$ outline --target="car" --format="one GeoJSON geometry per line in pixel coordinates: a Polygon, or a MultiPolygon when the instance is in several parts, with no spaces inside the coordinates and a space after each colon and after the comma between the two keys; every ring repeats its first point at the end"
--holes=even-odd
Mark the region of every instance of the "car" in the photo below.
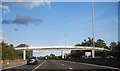
{"type": "Polygon", "coordinates": [[[38,64],[38,60],[37,57],[28,57],[27,61],[27,65],[32,64],[38,64]]]}

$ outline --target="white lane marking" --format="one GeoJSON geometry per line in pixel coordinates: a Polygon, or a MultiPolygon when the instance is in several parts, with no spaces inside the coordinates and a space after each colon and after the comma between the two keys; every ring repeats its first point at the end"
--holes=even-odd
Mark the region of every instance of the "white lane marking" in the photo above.
{"type": "Polygon", "coordinates": [[[70,70],[73,70],[73,68],[69,67],[70,70]]]}
{"type": "Polygon", "coordinates": [[[64,64],[61,65],[64,66],[64,64]]]}
{"type": "Polygon", "coordinates": [[[46,61],[43,62],[32,70],[33,71],[34,71],[44,64],[46,61]]]}
{"type": "MultiPolygon", "coordinates": [[[[82,64],[92,66],[100,67],[112,69],[120,70],[119,68],[112,67],[99,65],[91,64],[87,63],[83,63],[79,62],[78,64],[82,64]]],[[[65,61],[68,62],[73,63],[77,63],[77,62],[65,61]]]]}

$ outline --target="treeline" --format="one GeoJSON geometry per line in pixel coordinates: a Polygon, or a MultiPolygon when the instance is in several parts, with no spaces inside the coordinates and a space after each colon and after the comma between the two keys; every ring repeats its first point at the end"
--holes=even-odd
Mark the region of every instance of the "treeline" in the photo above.
{"type": "MultiPolygon", "coordinates": [[[[16,50],[13,48],[22,47],[30,47],[28,45],[24,44],[20,44],[17,46],[15,46],[12,44],[5,43],[4,41],[0,43],[0,48],[1,54],[0,52],[0,57],[2,57],[2,60],[7,60],[5,59],[9,60],[7,59],[11,60],[18,59],[22,59],[23,57],[23,51],[21,50],[16,50]]],[[[107,54],[110,54],[114,56],[119,58],[120,56],[120,42],[111,42],[109,46],[107,46],[107,45],[103,39],[99,39],[96,41],[94,41],[95,43],[95,47],[105,48],[110,49],[110,52],[107,52],[107,54]]],[[[93,41],[94,40],[90,37],[87,38],[89,39],[84,39],[84,41],[80,43],[75,45],[76,46],[93,46],[93,41]]],[[[70,55],[67,57],[82,57],[83,54],[84,56],[85,51],[79,50],[72,50],[70,55]]],[[[26,57],[31,56],[33,55],[33,51],[27,51],[26,56],[26,57]]],[[[99,52],[97,51],[95,55],[103,55],[106,53],[102,52],[99,52]]],[[[55,55],[51,55],[47,58],[53,58],[53,59],[57,57],[55,55]]]]}
{"type": "Polygon", "coordinates": [[[61,57],[62,56],[57,56],[54,54],[49,54],[51,55],[41,56],[39,57],[42,59],[47,59],[45,58],[50,59],[57,59],[61,57]]]}
{"type": "MultiPolygon", "coordinates": [[[[2,56],[2,60],[8,60],[21,59],[23,58],[23,51],[21,50],[16,50],[13,48],[22,47],[28,47],[28,45],[24,44],[20,44],[17,46],[15,46],[12,44],[5,43],[4,41],[0,43],[2,51],[1,55],[2,54],[1,58],[2,56]]],[[[26,56],[31,56],[33,52],[31,51],[27,51],[26,56]]]]}
{"type": "MultiPolygon", "coordinates": [[[[109,44],[111,45],[107,46],[107,45],[103,39],[99,39],[95,41],[94,40],[95,46],[96,47],[105,48],[111,50],[108,52],[104,51],[103,53],[103,51],[101,52],[97,51],[95,55],[102,56],[106,55],[104,54],[111,55],[112,55],[116,57],[120,57],[120,42],[114,42],[114,41],[109,44]]],[[[90,37],[87,38],[89,39],[84,39],[84,41],[80,43],[75,45],[76,46],[88,46],[92,47],[93,45],[93,39],[90,37]]],[[[70,53],[69,57],[77,57],[75,58],[79,57],[78,58],[80,57],[81,59],[82,55],[84,55],[86,51],[78,50],[71,50],[71,55],[70,53]]]]}

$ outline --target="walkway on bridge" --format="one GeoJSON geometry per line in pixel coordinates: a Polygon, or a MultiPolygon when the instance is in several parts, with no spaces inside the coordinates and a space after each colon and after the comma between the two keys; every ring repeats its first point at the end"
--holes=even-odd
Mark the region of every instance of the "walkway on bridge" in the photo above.
{"type": "Polygon", "coordinates": [[[19,47],[14,49],[17,50],[23,50],[23,58],[25,61],[26,57],[26,50],[61,50],[61,53],[63,59],[64,57],[64,50],[89,50],[102,51],[111,51],[109,50],[104,48],[96,47],[92,48],[94,47],[81,46],[41,46],[39,47],[19,47]]]}

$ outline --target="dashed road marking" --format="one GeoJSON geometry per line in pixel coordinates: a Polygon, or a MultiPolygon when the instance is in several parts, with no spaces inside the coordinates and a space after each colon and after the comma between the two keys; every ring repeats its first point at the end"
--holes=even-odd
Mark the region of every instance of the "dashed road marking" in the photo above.
{"type": "Polygon", "coordinates": [[[45,61],[39,65],[32,70],[33,71],[34,71],[44,64],[46,61],[45,61]]]}
{"type": "Polygon", "coordinates": [[[64,66],[64,64],[61,65],[64,66]]]}
{"type": "Polygon", "coordinates": [[[73,70],[73,68],[69,67],[70,70],[73,70]]]}

